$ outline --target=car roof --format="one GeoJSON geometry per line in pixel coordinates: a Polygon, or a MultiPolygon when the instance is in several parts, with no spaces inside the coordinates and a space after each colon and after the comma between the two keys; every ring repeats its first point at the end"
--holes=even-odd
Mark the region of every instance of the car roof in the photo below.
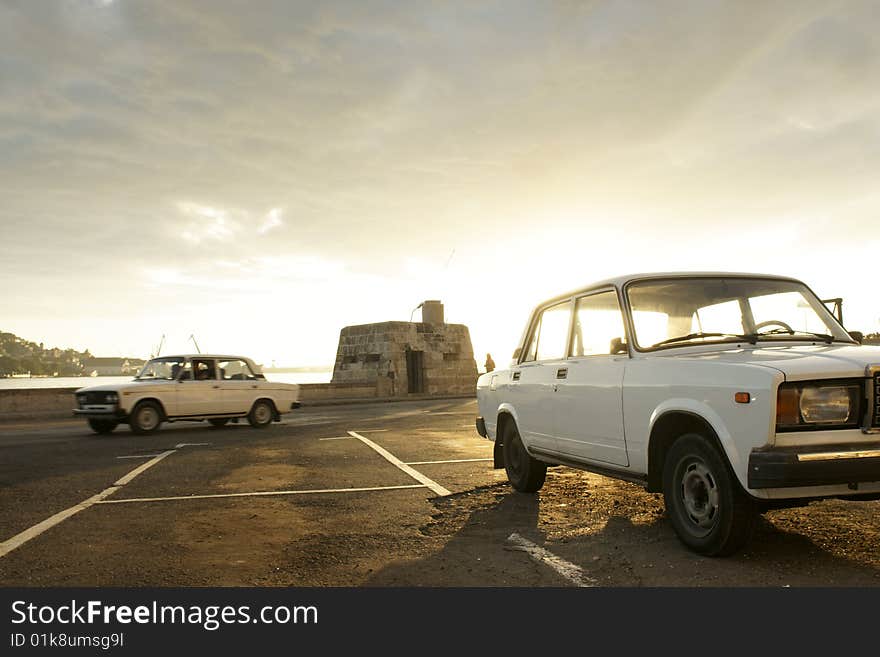
{"type": "Polygon", "coordinates": [[[720,278],[727,277],[772,279],[776,280],[802,282],[798,279],[785,276],[747,272],[699,271],[668,271],[666,272],[659,272],[637,273],[622,275],[594,282],[555,296],[539,305],[543,306],[557,299],[564,299],[578,294],[582,292],[599,288],[612,286],[620,288],[633,281],[647,279],[687,278],[702,277],[716,277],[720,278]]]}

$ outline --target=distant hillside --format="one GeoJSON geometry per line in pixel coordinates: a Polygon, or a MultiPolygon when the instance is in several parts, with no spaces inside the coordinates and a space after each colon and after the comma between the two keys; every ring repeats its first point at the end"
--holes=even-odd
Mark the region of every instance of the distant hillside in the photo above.
{"type": "Polygon", "coordinates": [[[25,374],[51,376],[76,376],[87,375],[96,370],[99,374],[116,373],[115,369],[121,369],[125,366],[132,368],[143,363],[141,359],[109,358],[96,358],[87,350],[80,352],[72,349],[46,348],[43,343],[33,343],[10,333],[0,332],[0,378],[18,374],[25,374]]]}

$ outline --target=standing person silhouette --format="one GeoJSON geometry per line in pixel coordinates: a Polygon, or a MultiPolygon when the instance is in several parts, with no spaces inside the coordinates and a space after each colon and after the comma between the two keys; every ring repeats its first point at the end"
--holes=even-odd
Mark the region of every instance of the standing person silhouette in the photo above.
{"type": "Polygon", "coordinates": [[[492,358],[490,353],[487,353],[486,358],[485,364],[485,368],[487,373],[493,371],[495,368],[495,363],[492,358]]]}

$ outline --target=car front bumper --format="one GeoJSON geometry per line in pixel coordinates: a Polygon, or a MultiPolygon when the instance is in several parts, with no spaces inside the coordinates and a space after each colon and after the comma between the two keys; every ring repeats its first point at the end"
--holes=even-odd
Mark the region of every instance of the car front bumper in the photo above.
{"type": "Polygon", "coordinates": [[[77,408],[73,409],[73,415],[77,417],[104,419],[122,419],[126,417],[126,413],[114,405],[92,405],[85,408],[77,408]]]}
{"type": "Polygon", "coordinates": [[[753,450],[749,456],[748,487],[752,489],[779,488],[848,484],[880,481],[880,442],[844,445],[826,445],[803,447],[779,447],[753,450]]]}

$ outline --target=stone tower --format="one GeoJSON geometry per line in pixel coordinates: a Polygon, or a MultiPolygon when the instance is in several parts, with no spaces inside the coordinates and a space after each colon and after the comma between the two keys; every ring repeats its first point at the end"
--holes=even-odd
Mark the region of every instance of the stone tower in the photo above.
{"type": "Polygon", "coordinates": [[[430,300],[422,304],[422,323],[394,321],[345,327],[341,330],[332,383],[375,383],[378,397],[406,397],[410,395],[430,395],[469,394],[474,392],[477,375],[477,368],[468,329],[466,325],[445,323],[443,305],[440,301],[430,300]]]}

